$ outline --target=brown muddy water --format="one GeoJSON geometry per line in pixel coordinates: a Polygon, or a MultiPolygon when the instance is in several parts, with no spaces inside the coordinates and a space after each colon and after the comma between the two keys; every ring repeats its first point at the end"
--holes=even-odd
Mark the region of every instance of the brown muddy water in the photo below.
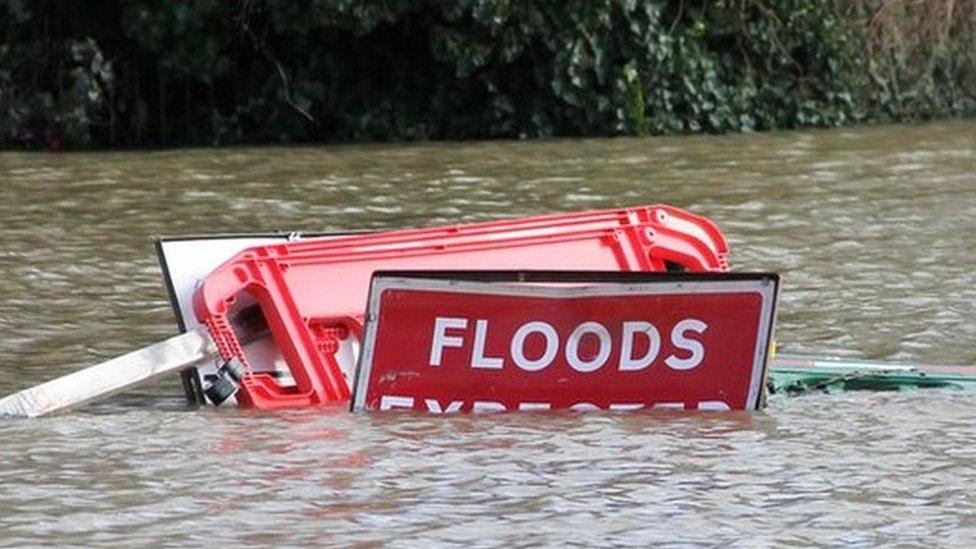
{"type": "MultiPolygon", "coordinates": [[[[0,422],[0,546],[49,544],[118,546],[232,544],[286,545],[497,546],[759,546],[840,545],[975,546],[976,538],[976,394],[944,390],[775,397],[761,413],[693,414],[606,413],[442,417],[348,414],[341,410],[266,414],[186,409],[174,380],[85,410],[45,420],[0,422]]],[[[0,153],[0,395],[175,334],[175,324],[155,260],[152,236],[200,233],[404,227],[657,202],[686,207],[716,220],[730,238],[737,270],[774,270],[785,277],[777,337],[782,351],[973,364],[976,354],[976,121],[718,137],[221,149],[51,155],[0,153]]]]}

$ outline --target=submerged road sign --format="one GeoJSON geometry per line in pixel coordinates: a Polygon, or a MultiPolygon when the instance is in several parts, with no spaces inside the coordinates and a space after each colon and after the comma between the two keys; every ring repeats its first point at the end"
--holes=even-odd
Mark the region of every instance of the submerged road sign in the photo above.
{"type": "Polygon", "coordinates": [[[362,353],[357,371],[352,410],[384,410],[400,408],[434,412],[564,409],[619,409],[664,408],[728,410],[760,408],[779,279],[774,274],[660,275],[641,273],[563,273],[547,277],[544,273],[484,273],[486,281],[471,273],[380,273],[373,277],[362,353]]]}

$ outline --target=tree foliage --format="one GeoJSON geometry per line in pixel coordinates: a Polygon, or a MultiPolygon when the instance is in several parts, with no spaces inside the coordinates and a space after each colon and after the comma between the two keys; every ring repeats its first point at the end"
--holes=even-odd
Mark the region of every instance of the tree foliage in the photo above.
{"type": "Polygon", "coordinates": [[[837,125],[863,121],[900,121],[976,114],[976,0],[371,0],[261,0],[168,2],[129,0],[70,3],[57,0],[10,0],[0,6],[0,32],[7,38],[0,46],[0,143],[10,146],[137,146],[162,144],[626,135],[741,131],[837,125]]]}

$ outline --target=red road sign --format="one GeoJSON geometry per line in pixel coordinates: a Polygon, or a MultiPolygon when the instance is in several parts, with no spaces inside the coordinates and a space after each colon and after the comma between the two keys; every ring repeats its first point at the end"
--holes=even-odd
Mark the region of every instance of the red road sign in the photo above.
{"type": "Polygon", "coordinates": [[[370,294],[365,337],[354,390],[352,410],[412,409],[421,411],[446,412],[560,409],[757,409],[761,404],[766,360],[773,323],[779,277],[770,274],[664,275],[621,273],[599,277],[580,272],[578,281],[520,283],[453,279],[391,273],[374,276],[370,294]]]}

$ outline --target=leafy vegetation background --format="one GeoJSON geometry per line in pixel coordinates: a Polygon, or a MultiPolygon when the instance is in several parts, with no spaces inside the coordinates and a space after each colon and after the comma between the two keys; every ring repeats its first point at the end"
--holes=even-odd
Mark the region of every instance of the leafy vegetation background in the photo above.
{"type": "Polygon", "coordinates": [[[0,147],[143,146],[253,142],[491,138],[727,132],[976,115],[976,0],[263,0],[163,2],[146,0],[72,2],[55,0],[6,0],[0,8],[0,147]]]}

